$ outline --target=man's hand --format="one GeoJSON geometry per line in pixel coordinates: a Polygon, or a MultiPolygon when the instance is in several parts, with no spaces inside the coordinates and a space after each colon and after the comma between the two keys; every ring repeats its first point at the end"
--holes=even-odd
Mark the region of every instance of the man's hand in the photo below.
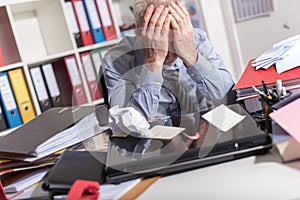
{"type": "Polygon", "coordinates": [[[193,27],[190,20],[189,14],[182,4],[180,2],[174,3],[176,2],[172,2],[169,7],[170,11],[172,15],[171,20],[171,26],[173,37],[171,42],[173,43],[175,52],[183,61],[187,67],[192,65],[197,61],[198,57],[197,51],[195,47],[194,42],[193,27]]]}
{"type": "Polygon", "coordinates": [[[155,10],[153,5],[150,5],[147,9],[144,18],[144,22],[140,36],[138,38],[141,45],[144,49],[146,67],[151,71],[155,73],[161,73],[163,64],[168,52],[168,37],[170,25],[171,16],[168,14],[169,10],[168,8],[161,5],[155,10]]]}

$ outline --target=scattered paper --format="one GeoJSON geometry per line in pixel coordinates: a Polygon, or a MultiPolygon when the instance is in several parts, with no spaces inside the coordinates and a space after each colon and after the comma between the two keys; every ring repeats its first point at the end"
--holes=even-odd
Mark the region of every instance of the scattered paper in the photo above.
{"type": "Polygon", "coordinates": [[[233,111],[223,104],[222,104],[217,107],[203,115],[202,117],[210,123],[212,124],[224,132],[226,132],[239,123],[243,120],[246,116],[241,115],[233,111]]]}
{"type": "Polygon", "coordinates": [[[109,125],[112,130],[113,135],[120,135],[134,133],[132,132],[145,136],[148,134],[152,134],[149,131],[150,125],[142,115],[136,110],[132,107],[129,107],[119,108],[119,106],[115,106],[109,109],[109,125]]]}
{"type": "Polygon", "coordinates": [[[296,35],[298,36],[291,37],[273,45],[273,48],[268,50],[261,55],[256,58],[251,64],[257,70],[261,68],[263,69],[267,69],[275,64],[276,64],[276,70],[278,74],[287,71],[296,67],[300,66],[300,61],[299,63],[298,55],[300,48],[300,35],[296,35]]]}
{"type": "Polygon", "coordinates": [[[172,139],[180,133],[184,131],[185,129],[186,128],[179,127],[165,126],[161,125],[157,125],[148,130],[150,132],[146,135],[142,135],[133,133],[128,133],[130,134],[125,133],[121,134],[113,135],[113,137],[127,137],[128,135],[132,135],[136,137],[142,138],[155,139],[168,140],[172,139]]]}
{"type": "Polygon", "coordinates": [[[294,138],[290,138],[290,139],[282,141],[276,144],[277,149],[281,157],[284,162],[292,161],[300,158],[300,145],[294,138]]]}
{"type": "Polygon", "coordinates": [[[186,129],[184,128],[179,127],[165,126],[161,125],[157,125],[153,127],[149,130],[152,132],[152,135],[147,137],[147,138],[156,139],[162,139],[166,140],[171,139],[178,135],[180,133],[184,131],[186,129]]]}
{"type": "Polygon", "coordinates": [[[140,179],[134,179],[134,180],[123,182],[119,184],[104,184],[100,186],[100,200],[109,200],[118,199],[120,198],[135,186],[142,180],[140,179]]]}

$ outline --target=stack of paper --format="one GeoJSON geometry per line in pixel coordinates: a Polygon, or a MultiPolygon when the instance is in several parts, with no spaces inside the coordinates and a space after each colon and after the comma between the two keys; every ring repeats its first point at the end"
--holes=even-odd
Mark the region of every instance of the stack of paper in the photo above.
{"type": "Polygon", "coordinates": [[[15,182],[11,184],[4,187],[5,192],[8,193],[12,193],[19,192],[37,183],[42,180],[46,173],[48,172],[49,168],[42,168],[37,170],[36,170],[21,178],[15,182]]]}
{"type": "Polygon", "coordinates": [[[19,160],[28,162],[32,162],[45,157],[65,148],[68,148],[97,135],[109,129],[108,124],[108,111],[106,107],[101,105],[99,106],[63,107],[55,107],[48,110],[4,137],[0,141],[0,159],[19,160]]]}
{"type": "Polygon", "coordinates": [[[262,68],[263,69],[267,69],[275,64],[277,73],[279,74],[286,71],[294,68],[300,66],[300,59],[298,59],[298,54],[300,50],[300,35],[298,36],[294,36],[274,45],[273,44],[273,48],[265,52],[254,60],[251,65],[257,70],[262,68]]]}

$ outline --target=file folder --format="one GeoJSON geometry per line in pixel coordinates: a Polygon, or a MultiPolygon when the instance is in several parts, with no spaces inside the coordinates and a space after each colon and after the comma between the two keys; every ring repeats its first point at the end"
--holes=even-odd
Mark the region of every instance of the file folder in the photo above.
{"type": "Polygon", "coordinates": [[[93,64],[89,52],[85,52],[80,55],[81,57],[81,59],[86,78],[88,82],[89,89],[91,97],[93,101],[97,100],[101,98],[101,95],[97,79],[93,64]]]}
{"type": "Polygon", "coordinates": [[[101,66],[102,66],[102,60],[101,51],[106,51],[106,47],[104,50],[96,49],[92,51],[91,52],[90,54],[95,71],[99,87],[100,87],[101,96],[104,97],[104,92],[102,87],[103,87],[101,83],[101,77],[103,74],[101,66]]]}
{"type": "Polygon", "coordinates": [[[86,12],[91,30],[93,36],[94,42],[95,43],[99,43],[105,41],[104,35],[100,20],[94,0],[83,0],[86,12]]]}
{"type": "Polygon", "coordinates": [[[50,63],[42,65],[42,69],[43,75],[45,79],[46,84],[51,98],[51,102],[54,107],[58,107],[63,106],[60,91],[56,78],[53,68],[52,64],[50,63]]]}
{"type": "Polygon", "coordinates": [[[58,82],[59,87],[61,92],[62,100],[64,106],[77,105],[79,105],[87,103],[87,100],[86,95],[80,75],[75,58],[74,56],[68,56],[61,60],[52,63],[54,68],[54,72],[58,82]]]}
{"type": "Polygon", "coordinates": [[[13,70],[12,70],[8,72],[8,74],[11,84],[16,100],[17,105],[20,113],[21,118],[23,123],[26,123],[35,117],[35,112],[30,95],[25,79],[23,72],[21,68],[13,70]]]}
{"type": "Polygon", "coordinates": [[[107,0],[96,0],[96,3],[98,11],[102,25],[103,32],[106,40],[116,39],[116,32],[114,26],[110,9],[109,4],[107,0]]]}
{"type": "Polygon", "coordinates": [[[30,68],[30,72],[32,81],[36,92],[40,107],[41,111],[42,112],[43,112],[52,107],[51,101],[49,95],[47,91],[46,85],[44,80],[40,66],[38,66],[30,68]]]}
{"type": "Polygon", "coordinates": [[[18,126],[22,124],[21,118],[20,115],[16,102],[10,83],[8,77],[7,72],[2,72],[4,73],[0,73],[0,93],[1,101],[3,108],[3,113],[6,119],[8,127],[11,128],[17,127],[18,126]]]}
{"type": "Polygon", "coordinates": [[[1,107],[2,107],[0,103],[0,132],[1,131],[2,131],[7,129],[7,125],[5,120],[4,115],[2,112],[2,108],[1,107]]]}
{"type": "Polygon", "coordinates": [[[94,44],[92,32],[91,32],[87,17],[85,10],[84,5],[82,0],[71,0],[75,13],[76,18],[79,26],[81,38],[84,46],[86,46],[94,44]]]}
{"type": "Polygon", "coordinates": [[[6,62],[3,50],[2,51],[1,43],[0,45],[0,66],[5,66],[6,64],[6,62]]]}
{"type": "Polygon", "coordinates": [[[83,46],[83,42],[81,38],[80,33],[79,27],[77,22],[75,12],[73,7],[72,4],[71,0],[66,0],[64,4],[67,17],[68,23],[73,34],[74,38],[76,42],[77,47],[81,47],[83,46]]]}

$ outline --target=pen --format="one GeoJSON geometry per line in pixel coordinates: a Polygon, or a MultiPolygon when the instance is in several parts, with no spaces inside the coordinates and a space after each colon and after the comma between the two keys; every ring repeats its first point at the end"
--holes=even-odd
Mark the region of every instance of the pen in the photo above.
{"type": "Polygon", "coordinates": [[[264,98],[267,99],[267,95],[259,90],[258,90],[253,84],[252,87],[256,93],[259,98],[264,99],[264,98]]]}
{"type": "Polygon", "coordinates": [[[262,85],[263,91],[268,97],[269,93],[267,87],[263,79],[262,81],[262,85]]]}

